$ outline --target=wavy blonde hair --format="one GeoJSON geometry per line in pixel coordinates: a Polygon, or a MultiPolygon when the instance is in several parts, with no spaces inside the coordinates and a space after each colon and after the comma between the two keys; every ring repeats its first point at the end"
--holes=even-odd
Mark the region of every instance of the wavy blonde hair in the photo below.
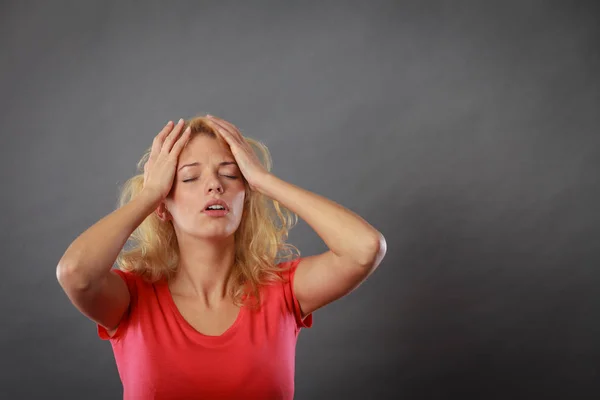
{"type": "MultiPolygon", "coordinates": [[[[236,247],[235,252],[235,261],[231,274],[232,289],[231,294],[237,306],[245,301],[251,306],[260,305],[260,287],[271,282],[284,280],[281,274],[288,269],[276,264],[294,257],[295,252],[299,258],[300,252],[295,246],[286,243],[289,231],[298,221],[297,215],[275,200],[250,189],[247,180],[243,178],[246,194],[241,222],[234,235],[236,247]]],[[[171,279],[177,271],[179,259],[179,248],[174,228],[171,221],[162,222],[153,211],[132,233],[126,245],[117,257],[117,264],[122,271],[133,272],[141,276],[148,282],[153,283],[164,278],[171,279]]],[[[151,145],[137,164],[138,174],[128,179],[121,188],[118,204],[120,208],[130,201],[142,191],[144,179],[143,169],[151,151],[151,145]]],[[[214,138],[229,147],[225,141],[212,127],[205,116],[198,116],[186,121],[183,130],[190,125],[192,135],[204,135],[214,138]]],[[[271,171],[272,163],[268,148],[261,142],[248,137],[244,137],[267,171],[271,171]]]]}

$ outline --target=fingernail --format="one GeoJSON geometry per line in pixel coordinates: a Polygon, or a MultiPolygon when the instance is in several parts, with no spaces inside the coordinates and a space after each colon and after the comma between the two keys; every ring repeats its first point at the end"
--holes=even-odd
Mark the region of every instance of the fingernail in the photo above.
{"type": "Polygon", "coordinates": [[[177,122],[179,123],[182,123],[184,121],[183,118],[179,118],[181,119],[177,122]]]}

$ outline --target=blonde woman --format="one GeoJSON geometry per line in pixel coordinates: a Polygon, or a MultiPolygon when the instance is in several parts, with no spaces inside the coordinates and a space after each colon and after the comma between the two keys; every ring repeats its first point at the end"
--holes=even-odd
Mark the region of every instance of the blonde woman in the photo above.
{"type": "Polygon", "coordinates": [[[269,151],[260,142],[244,137],[236,127],[222,119],[207,115],[176,123],[169,122],[158,134],[138,164],[140,173],[127,181],[123,188],[118,208],[85,231],[68,247],[57,267],[58,281],[74,306],[96,323],[99,337],[111,343],[126,399],[292,399],[294,391],[295,346],[300,329],[312,326],[314,311],[351,292],[379,265],[386,251],[386,243],[381,233],[357,215],[332,201],[279,179],[272,173],[269,151]],[[298,215],[305,220],[325,242],[329,250],[321,254],[301,258],[297,249],[284,242],[298,215]],[[111,269],[116,260],[120,269],[111,269]]]}

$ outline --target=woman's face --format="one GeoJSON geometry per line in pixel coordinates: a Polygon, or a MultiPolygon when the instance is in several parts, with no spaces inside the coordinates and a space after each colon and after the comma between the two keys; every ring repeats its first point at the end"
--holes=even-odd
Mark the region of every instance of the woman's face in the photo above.
{"type": "Polygon", "coordinates": [[[196,135],[191,138],[180,154],[173,186],[165,201],[166,206],[172,217],[173,224],[176,231],[181,231],[196,237],[220,239],[225,238],[235,233],[241,221],[245,197],[245,187],[243,177],[228,146],[207,135],[196,135]],[[212,216],[206,212],[206,205],[208,201],[219,199],[225,202],[228,209],[223,216],[212,216]]]}

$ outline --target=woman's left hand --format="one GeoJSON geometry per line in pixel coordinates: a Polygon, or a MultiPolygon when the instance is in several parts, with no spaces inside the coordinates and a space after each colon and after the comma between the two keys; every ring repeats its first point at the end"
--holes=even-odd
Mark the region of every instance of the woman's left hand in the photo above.
{"type": "Polygon", "coordinates": [[[241,172],[252,190],[256,190],[262,179],[268,175],[269,173],[263,166],[250,146],[244,139],[238,129],[232,124],[222,119],[211,115],[207,115],[207,119],[211,122],[217,133],[221,135],[228,144],[241,172]]]}

